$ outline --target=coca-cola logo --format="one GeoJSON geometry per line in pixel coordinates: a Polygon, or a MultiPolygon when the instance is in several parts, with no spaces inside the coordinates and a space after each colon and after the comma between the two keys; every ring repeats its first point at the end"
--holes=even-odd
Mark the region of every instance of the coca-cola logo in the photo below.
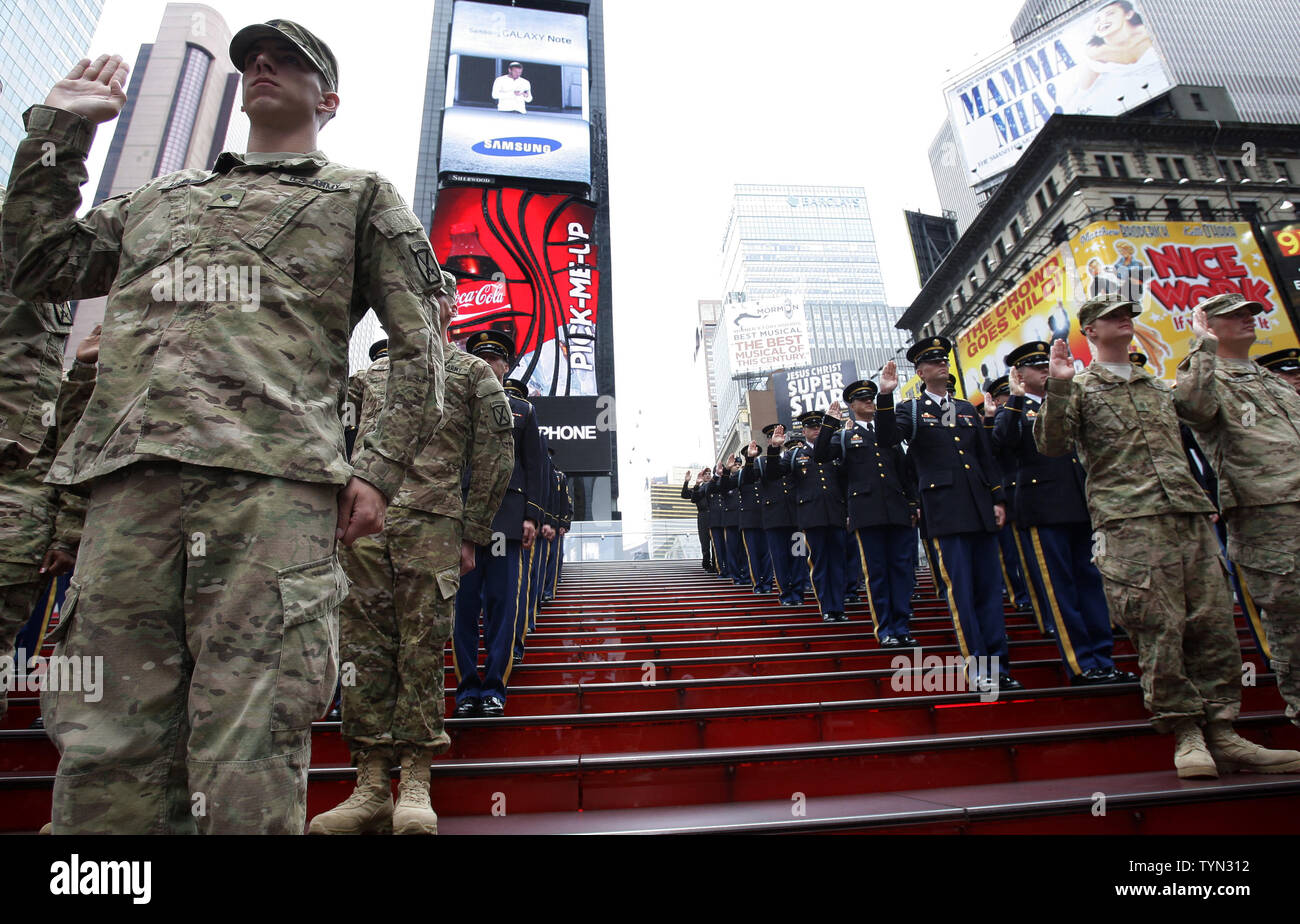
{"type": "Polygon", "coordinates": [[[466,289],[459,286],[456,295],[456,304],[458,311],[471,308],[481,309],[485,306],[490,307],[504,307],[507,303],[507,297],[504,282],[498,281],[484,284],[475,289],[466,289]]]}

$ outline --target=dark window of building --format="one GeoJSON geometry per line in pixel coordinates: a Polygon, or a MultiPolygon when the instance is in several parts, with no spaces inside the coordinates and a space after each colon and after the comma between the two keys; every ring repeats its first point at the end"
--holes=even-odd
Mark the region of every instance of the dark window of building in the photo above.
{"type": "Polygon", "coordinates": [[[1208,111],[1201,94],[1193,91],[1190,95],[1191,100],[1195,108],[1199,111],[1208,111]]]}
{"type": "Polygon", "coordinates": [[[1183,158],[1174,158],[1173,163],[1179,178],[1190,178],[1190,173],[1188,169],[1186,160],[1183,158]]]}
{"type": "Polygon", "coordinates": [[[999,260],[1006,258],[1006,249],[1002,238],[1000,236],[995,243],[995,247],[999,260]]]}
{"type": "Polygon", "coordinates": [[[1274,164],[1275,171],[1279,177],[1283,179],[1287,182],[1292,182],[1292,178],[1286,161],[1275,161],[1274,164]]]}
{"type": "Polygon", "coordinates": [[[1216,217],[1214,208],[1213,208],[1209,199],[1197,199],[1195,201],[1200,218],[1205,221],[1214,221],[1216,217]]]}
{"type": "Polygon", "coordinates": [[[1184,214],[1181,208],[1179,200],[1175,197],[1169,197],[1164,200],[1167,208],[1167,219],[1171,221],[1180,221],[1184,219],[1184,214]]]}
{"type": "Polygon", "coordinates": [[[1233,173],[1229,162],[1223,158],[1218,158],[1217,161],[1221,177],[1229,181],[1233,180],[1233,173]]]}
{"type": "Polygon", "coordinates": [[[1132,197],[1112,197],[1113,205],[1117,211],[1120,218],[1124,220],[1136,220],[1136,200],[1132,197]]]}
{"type": "Polygon", "coordinates": [[[1126,164],[1125,159],[1122,155],[1112,155],[1111,158],[1116,176],[1128,179],[1129,175],[1126,164]]]}
{"type": "Polygon", "coordinates": [[[990,276],[992,273],[990,261],[987,255],[981,258],[981,264],[986,277],[990,276]]]}
{"type": "Polygon", "coordinates": [[[1019,220],[1013,219],[1011,225],[1011,229],[1012,237],[1014,242],[1019,242],[1022,236],[1019,220]]]}
{"type": "Polygon", "coordinates": [[[1035,199],[1039,207],[1040,213],[1046,213],[1048,207],[1044,191],[1041,189],[1035,192],[1035,199]]]}
{"type": "Polygon", "coordinates": [[[1059,196],[1058,189],[1053,177],[1049,177],[1046,181],[1046,186],[1048,193],[1049,200],[1054,203],[1059,196]]]}
{"type": "Polygon", "coordinates": [[[1094,160],[1100,175],[1107,177],[1111,176],[1109,163],[1104,155],[1095,155],[1094,160]]]}
{"type": "Polygon", "coordinates": [[[1161,179],[1174,179],[1169,160],[1167,157],[1156,157],[1155,159],[1161,179]]]}
{"type": "Polygon", "coordinates": [[[1238,209],[1240,210],[1241,216],[1244,220],[1253,222],[1257,219],[1259,209],[1257,200],[1238,200],[1238,209]]]}

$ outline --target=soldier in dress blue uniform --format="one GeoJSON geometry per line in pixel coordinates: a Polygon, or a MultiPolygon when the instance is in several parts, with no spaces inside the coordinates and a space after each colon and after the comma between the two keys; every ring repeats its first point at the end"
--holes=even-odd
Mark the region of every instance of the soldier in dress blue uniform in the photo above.
{"type": "Polygon", "coordinates": [[[784,427],[777,426],[768,447],[768,463],[782,474],[794,474],[797,503],[797,527],[804,535],[811,581],[824,622],[848,621],[844,609],[846,545],[846,508],[837,464],[829,461],[816,462],[811,447],[819,437],[822,427],[822,412],[809,412],[800,418],[806,443],[787,456],[780,454],[785,442],[784,427]]]}
{"type": "Polygon", "coordinates": [[[730,579],[731,571],[727,552],[724,522],[725,510],[725,494],[721,485],[721,465],[715,469],[709,470],[703,482],[703,490],[707,500],[709,533],[712,543],[715,572],[722,579],[730,579]]]}
{"type": "MultiPolygon", "coordinates": [[[[528,401],[508,393],[513,420],[515,463],[504,499],[492,523],[492,532],[504,536],[503,555],[496,542],[476,549],[475,568],[461,577],[457,598],[453,638],[455,663],[458,679],[455,716],[503,716],[516,632],[528,617],[528,557],[536,541],[543,516],[538,500],[544,490],[541,441],[535,410],[528,401]],[[477,667],[480,644],[479,614],[483,617],[482,637],[487,661],[481,674],[477,667]]],[[[486,360],[501,380],[514,363],[513,342],[507,334],[492,329],[471,334],[466,343],[467,352],[486,360]]]]}
{"type": "Polygon", "coordinates": [[[907,478],[908,470],[902,453],[897,447],[877,444],[874,419],[878,386],[866,380],[850,383],[842,392],[855,418],[841,425],[838,401],[830,407],[814,450],[816,461],[838,461],[846,499],[850,546],[858,555],[856,566],[865,579],[870,613],[878,642],[883,648],[918,644],[910,634],[911,597],[915,584],[914,554],[916,549],[919,509],[914,485],[907,478]]]}
{"type": "MultiPolygon", "coordinates": [[[[998,533],[1004,582],[1008,597],[1014,604],[1017,614],[1038,615],[1032,604],[1031,588],[1027,586],[1021,556],[1017,547],[1015,527],[1016,517],[1016,482],[1014,461],[1001,453],[996,445],[992,445],[994,460],[998,466],[1002,488],[1001,500],[1005,503],[1007,512],[1006,522],[998,533]]],[[[1008,375],[1003,375],[987,383],[983,420],[986,432],[991,441],[997,411],[1006,404],[1010,394],[1008,375]]],[[[1045,627],[1040,623],[1040,631],[1045,627]]]]}
{"type": "Polygon", "coordinates": [[[773,570],[763,526],[763,508],[761,496],[761,475],[755,463],[761,453],[757,444],[752,440],[744,452],[745,462],[738,475],[740,490],[740,526],[741,540],[754,593],[766,594],[772,592],[773,570]]]}
{"type": "Polygon", "coordinates": [[[742,460],[733,454],[719,470],[719,488],[724,496],[723,520],[728,566],[734,586],[749,586],[751,582],[748,565],[740,532],[740,500],[739,473],[742,467],[742,460]]]}
{"type": "Polygon", "coordinates": [[[710,573],[716,573],[716,569],[708,521],[708,497],[705,489],[708,473],[705,469],[698,474],[695,485],[691,486],[689,473],[683,484],[681,491],[681,497],[693,503],[697,510],[697,530],[700,544],[703,569],[710,573]]]}
{"type": "Polygon", "coordinates": [[[949,340],[935,336],[914,344],[906,354],[926,388],[920,397],[893,407],[893,392],[898,384],[896,366],[891,360],[881,372],[876,421],[879,443],[891,446],[906,441],[917,478],[923,520],[937,547],[938,568],[944,579],[961,655],[971,659],[972,680],[984,687],[1023,688],[1009,673],[997,534],[1006,517],[995,463],[979,415],[969,402],[947,396],[949,340]],[[997,677],[988,658],[997,657],[997,677]]]}
{"type": "MultiPolygon", "coordinates": [[[[794,557],[794,534],[797,528],[797,501],[793,474],[782,474],[781,461],[764,452],[754,463],[760,479],[759,489],[763,513],[763,527],[776,585],[782,606],[797,606],[802,604],[809,582],[809,577],[803,558],[794,557]]],[[[802,437],[792,436],[786,439],[782,454],[788,457],[802,444],[802,437]]],[[[763,435],[770,441],[778,425],[770,424],[763,428],[763,435]]]]}
{"type": "Polygon", "coordinates": [[[1014,467],[1017,490],[1017,513],[1027,541],[1025,567],[1052,625],[1071,684],[1127,682],[1138,678],[1117,669],[1112,658],[1113,639],[1102,579],[1092,560],[1092,529],[1086,501],[1084,468],[1074,453],[1054,458],[1039,453],[1032,432],[1045,394],[1051,346],[1044,341],[1033,341],[1016,348],[1003,359],[1009,368],[1010,399],[997,416],[993,434],[994,446],[1014,467]]]}
{"type": "Polygon", "coordinates": [[[1256,361],[1285,380],[1300,394],[1300,349],[1290,348],[1268,353],[1257,357],[1256,361]]]}

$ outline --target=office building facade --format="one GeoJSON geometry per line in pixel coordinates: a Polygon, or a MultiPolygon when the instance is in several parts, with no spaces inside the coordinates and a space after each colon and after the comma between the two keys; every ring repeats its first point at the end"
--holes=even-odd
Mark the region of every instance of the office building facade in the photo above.
{"type": "Polygon", "coordinates": [[[21,117],[26,108],[43,101],[51,86],[66,75],[72,65],[86,55],[103,7],[103,0],[0,0],[0,186],[6,186],[17,145],[25,133],[21,117]]]}

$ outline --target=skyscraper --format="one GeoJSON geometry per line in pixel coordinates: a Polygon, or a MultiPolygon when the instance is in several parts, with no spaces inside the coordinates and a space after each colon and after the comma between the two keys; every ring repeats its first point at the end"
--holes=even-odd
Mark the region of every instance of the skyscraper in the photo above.
{"type": "MultiPolygon", "coordinates": [[[[865,191],[862,187],[737,184],[722,244],[722,290],[730,299],[790,298],[804,306],[812,365],[852,359],[863,376],[882,366],[904,342],[894,325],[895,313],[887,304],[865,191]]],[[[729,434],[738,426],[747,390],[764,388],[765,376],[733,377],[724,341],[715,345],[713,362],[719,448],[725,452],[729,434]]],[[[721,325],[715,332],[715,339],[727,333],[721,325]]]]}
{"type": "MultiPolygon", "coordinates": [[[[93,200],[96,205],[110,197],[132,191],[158,176],[188,168],[210,169],[219,154],[228,147],[241,151],[246,147],[247,127],[245,119],[231,119],[239,94],[239,73],[229,61],[228,49],[232,34],[221,15],[205,4],[171,3],[166,6],[154,43],[141,44],[129,78],[126,103],[113,125],[113,137],[93,200]]],[[[70,357],[81,339],[103,319],[106,298],[80,300],[66,354],[70,357]]]]}
{"type": "Polygon", "coordinates": [[[25,133],[20,116],[30,106],[43,101],[50,87],[65,75],[74,63],[86,55],[103,7],[103,0],[0,0],[0,186],[6,185],[17,145],[25,133]]]}
{"type": "MultiPolygon", "coordinates": [[[[519,361],[512,374],[526,382],[544,430],[549,427],[557,465],[569,472],[576,519],[617,519],[617,434],[608,427],[614,391],[602,0],[457,0],[437,4],[433,16],[413,208],[428,231],[439,261],[458,277],[458,314],[451,333],[458,340],[477,329],[494,328],[514,338],[519,361]],[[526,88],[527,100],[496,96],[501,83],[526,88]]],[[[353,356],[363,347],[361,339],[376,334],[359,329],[352,341],[353,356]]]]}

